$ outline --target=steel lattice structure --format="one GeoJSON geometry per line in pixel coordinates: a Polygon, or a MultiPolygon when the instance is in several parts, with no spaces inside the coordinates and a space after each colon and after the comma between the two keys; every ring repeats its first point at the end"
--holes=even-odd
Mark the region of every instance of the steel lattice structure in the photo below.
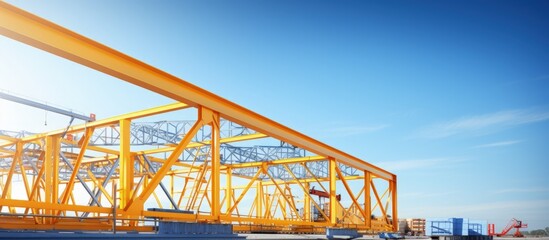
{"type": "MultiPolygon", "coordinates": [[[[301,158],[309,156],[306,150],[280,141],[279,146],[265,146],[261,145],[247,146],[235,146],[225,142],[220,145],[220,160],[222,164],[229,164],[255,162],[264,162],[292,158],[301,158]]],[[[159,122],[132,122],[130,129],[130,146],[161,146],[178,143],[192,126],[195,121],[161,121],[159,122]]],[[[120,145],[120,132],[118,126],[110,126],[96,129],[90,139],[89,146],[116,147],[120,145]]],[[[239,137],[264,136],[248,128],[223,120],[221,124],[221,138],[239,137]]],[[[190,162],[194,160],[201,162],[206,160],[205,155],[199,155],[210,150],[208,145],[198,148],[189,148],[184,151],[179,160],[181,162],[190,162]]],[[[311,162],[306,165],[316,176],[327,177],[328,173],[328,166],[323,162],[311,162]]],[[[26,131],[15,132],[14,131],[0,130],[0,137],[20,138],[37,134],[26,131]]],[[[281,167],[272,167],[269,172],[277,179],[289,179],[292,177],[281,167]]],[[[71,142],[67,141],[61,144],[61,149],[70,151],[78,147],[77,141],[83,137],[70,135],[69,138],[75,140],[71,142]]],[[[211,140],[211,133],[202,132],[196,135],[192,141],[201,142],[211,140]]],[[[232,173],[235,175],[252,177],[256,170],[242,168],[232,173]]],[[[339,163],[339,167],[346,176],[357,175],[357,170],[339,163]]],[[[296,166],[292,168],[297,177],[305,178],[307,173],[303,167],[296,166]]],[[[0,166],[9,166],[12,158],[0,158],[0,166]]],[[[39,155],[27,156],[30,162],[36,162],[39,155]]],[[[15,152],[15,146],[13,145],[0,150],[15,152]]],[[[27,146],[27,152],[29,148],[40,149],[37,144],[27,146]]],[[[96,175],[103,175],[102,168],[97,172],[91,171],[96,175]]],[[[152,166],[157,168],[158,164],[152,166]]],[[[32,175],[37,173],[28,173],[32,175]]]]}
{"type": "Polygon", "coordinates": [[[397,180],[396,175],[329,146],[160,70],[8,4],[0,1],[0,34],[92,68],[173,99],[176,103],[135,112],[44,133],[0,131],[0,229],[85,230],[105,231],[115,229],[129,231],[154,231],[146,220],[230,223],[235,225],[235,230],[253,231],[252,227],[269,227],[278,231],[297,232],[314,231],[315,227],[351,227],[366,231],[397,230],[397,180]],[[143,118],[173,111],[195,111],[196,118],[189,121],[139,122],[143,118]],[[316,197],[312,188],[322,191],[326,197],[316,197]]]}

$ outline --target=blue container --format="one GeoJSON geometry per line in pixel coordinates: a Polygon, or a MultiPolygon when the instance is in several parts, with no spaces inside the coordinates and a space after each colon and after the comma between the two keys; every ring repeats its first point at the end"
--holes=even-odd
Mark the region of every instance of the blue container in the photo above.
{"type": "Polygon", "coordinates": [[[426,219],[426,235],[429,236],[468,236],[469,230],[468,226],[469,220],[465,218],[436,218],[431,219],[426,219]]]}
{"type": "Polygon", "coordinates": [[[469,219],[465,218],[453,218],[453,227],[454,231],[453,232],[453,236],[468,236],[468,229],[469,219]]]}
{"type": "Polygon", "coordinates": [[[427,219],[426,222],[426,235],[429,236],[449,236],[453,235],[453,224],[452,219],[448,219],[439,218],[435,219],[427,219]]]}
{"type": "Polygon", "coordinates": [[[468,226],[468,234],[472,236],[486,236],[488,235],[487,228],[487,221],[483,220],[470,220],[468,226]]]}
{"type": "Polygon", "coordinates": [[[433,218],[426,220],[425,232],[427,236],[488,236],[487,225],[487,220],[470,220],[466,218],[433,218]]]}

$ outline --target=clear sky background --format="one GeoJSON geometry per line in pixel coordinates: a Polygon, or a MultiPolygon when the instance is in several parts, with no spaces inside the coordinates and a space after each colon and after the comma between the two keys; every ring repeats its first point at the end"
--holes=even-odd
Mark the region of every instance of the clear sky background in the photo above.
{"type": "MultiPolygon", "coordinates": [[[[34,1],[7,1],[13,4],[139,59],[326,143],[397,174],[399,182],[399,217],[462,217],[487,220],[495,224],[498,231],[513,217],[524,220],[533,229],[549,226],[549,1],[210,1],[34,1]]],[[[0,88],[86,113],[94,112],[101,118],[172,102],[168,99],[4,37],[0,37],[0,88]]],[[[0,129],[41,132],[66,126],[68,118],[0,100],[0,129]]]]}

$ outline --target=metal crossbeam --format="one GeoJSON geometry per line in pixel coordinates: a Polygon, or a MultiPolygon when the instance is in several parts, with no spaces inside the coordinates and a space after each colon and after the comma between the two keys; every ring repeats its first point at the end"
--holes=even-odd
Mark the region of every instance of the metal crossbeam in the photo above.
{"type": "Polygon", "coordinates": [[[247,126],[263,133],[320,155],[336,159],[344,164],[369,171],[377,176],[391,181],[395,179],[395,175],[378,167],[363,161],[351,155],[334,148],[296,131],[234,103],[138,60],[83,36],[3,2],[0,2],[0,34],[52,53],[134,84],[191,106],[198,107],[203,107],[219,113],[221,117],[236,123],[247,126]]]}
{"type": "MultiPolygon", "coordinates": [[[[227,143],[221,144],[221,164],[231,164],[261,162],[268,162],[276,160],[285,159],[299,158],[308,156],[306,150],[283,142],[276,146],[262,146],[258,145],[250,147],[235,146],[227,143]]],[[[171,144],[179,142],[189,128],[195,121],[187,121],[135,122],[131,123],[131,146],[142,146],[146,145],[150,146],[171,144]]],[[[90,141],[90,145],[95,146],[118,146],[120,142],[120,135],[117,127],[109,127],[96,130],[90,141]]],[[[186,148],[180,159],[181,162],[188,162],[192,161],[203,162],[208,158],[209,146],[206,145],[199,148],[186,148]]],[[[255,131],[227,121],[222,121],[223,131],[223,137],[233,137],[256,133],[255,131]]],[[[310,162],[306,164],[313,172],[316,176],[323,177],[327,177],[328,173],[327,168],[327,163],[322,161],[310,162]]],[[[286,172],[282,166],[273,166],[268,170],[272,176],[277,179],[291,179],[291,176],[286,172]]],[[[254,169],[238,168],[233,173],[234,175],[252,177],[255,173],[254,169]]],[[[347,176],[356,175],[357,169],[339,163],[341,171],[347,176]]],[[[27,132],[20,133],[0,130],[0,137],[3,133],[6,137],[24,136],[32,133],[27,132]]],[[[302,178],[306,177],[306,172],[301,165],[295,165],[292,168],[297,176],[302,178]]],[[[202,134],[197,134],[194,139],[195,142],[202,142],[210,139],[210,133],[204,133],[202,134]]],[[[73,148],[78,146],[64,143],[62,148],[67,149],[73,148]]],[[[61,178],[66,179],[68,174],[62,174],[61,178]]],[[[94,172],[96,174],[101,175],[102,171],[94,172]]],[[[0,165],[3,160],[0,156],[0,165]]],[[[72,171],[69,166],[68,173],[72,171]]]]}
{"type": "Polygon", "coordinates": [[[129,231],[154,231],[141,221],[149,218],[212,223],[239,223],[275,227],[281,230],[300,231],[305,227],[337,227],[352,226],[365,231],[396,231],[398,226],[396,175],[311,138],[200,88],[92,40],[8,4],[0,0],[0,34],[52,53],[176,100],[176,103],[122,115],[50,132],[31,135],[4,131],[0,139],[0,215],[11,214],[0,219],[0,229],[72,230],[77,229],[95,230],[118,229],[129,231]],[[194,107],[197,121],[184,121],[137,123],[135,119],[194,107]],[[149,204],[162,208],[167,203],[156,194],[161,191],[167,196],[171,208],[186,211],[146,211],[149,204]],[[315,200],[308,191],[312,187],[318,187],[328,194],[324,203],[315,200]],[[282,142],[272,145],[248,141],[266,137],[282,142]],[[353,202],[350,206],[338,201],[338,192],[353,202]],[[13,191],[23,185],[25,193],[13,191]],[[236,181],[246,187],[233,186],[236,181]],[[338,182],[344,184],[345,189],[338,187],[338,182]],[[62,217],[76,217],[77,221],[62,217]]]}
{"type": "Polygon", "coordinates": [[[83,120],[89,122],[95,120],[90,117],[59,108],[27,99],[10,94],[0,91],[0,98],[3,99],[21,104],[30,106],[52,112],[67,116],[74,118],[83,120]]]}

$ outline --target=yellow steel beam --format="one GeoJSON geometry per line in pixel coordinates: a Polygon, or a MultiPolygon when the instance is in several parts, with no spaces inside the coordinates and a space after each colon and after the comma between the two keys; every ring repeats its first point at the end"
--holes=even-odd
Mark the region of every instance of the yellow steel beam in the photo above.
{"type": "MultiPolygon", "coordinates": [[[[36,201],[38,198],[40,194],[39,193],[40,182],[42,179],[42,177],[45,173],[45,166],[46,168],[45,160],[38,173],[35,177],[32,190],[29,199],[29,201],[36,201]]],[[[37,211],[39,210],[32,208],[33,214],[37,214],[37,211]]],[[[27,214],[29,209],[28,208],[25,210],[25,214],[27,214]]],[[[45,156],[44,152],[43,154],[42,152],[42,156],[45,156]]],[[[40,157],[39,160],[41,159],[40,157]]]]}
{"type": "Polygon", "coordinates": [[[227,215],[231,215],[233,210],[237,207],[240,202],[250,188],[251,186],[260,175],[261,173],[261,171],[258,171],[253,178],[249,182],[235,202],[233,206],[231,207],[227,213],[227,215]]]}
{"type": "Polygon", "coordinates": [[[63,204],[53,203],[48,203],[36,201],[21,200],[11,199],[0,199],[0,205],[24,208],[31,208],[52,210],[63,211],[74,211],[89,212],[104,213],[108,213],[106,214],[112,213],[112,208],[96,207],[76,205],[63,204]]]}
{"type": "MultiPolygon", "coordinates": [[[[88,146],[86,149],[109,154],[113,156],[105,157],[100,157],[88,158],[82,161],[83,164],[90,163],[113,160],[117,158],[120,153],[119,151],[107,148],[95,146],[88,146]]],[[[260,133],[254,133],[240,136],[224,138],[220,139],[220,143],[229,143],[243,141],[258,139],[268,137],[264,134],[260,133]]],[[[135,155],[146,155],[159,153],[163,153],[173,151],[176,147],[165,147],[163,148],[153,149],[130,152],[130,154],[135,155]]],[[[211,141],[206,141],[202,142],[193,142],[188,144],[187,148],[194,148],[202,146],[211,144],[211,141]]],[[[76,141],[69,141],[63,138],[62,142],[72,144],[76,144],[76,141]]],[[[12,151],[5,151],[9,153],[15,153],[12,151]]],[[[157,160],[150,159],[153,161],[161,161],[156,159],[157,160]]],[[[226,168],[223,165],[221,168],[222,169],[226,168]]],[[[183,163],[182,166],[186,166],[183,163]]]]}
{"type": "MultiPolygon", "coordinates": [[[[344,176],[340,169],[336,165],[336,169],[335,169],[339,178],[343,184],[353,203],[357,208],[364,218],[368,218],[369,216],[366,215],[364,211],[360,208],[360,205],[357,200],[358,198],[359,197],[355,197],[351,188],[347,183],[347,182],[344,178],[344,176]]],[[[351,206],[352,208],[352,205],[351,206]]]]}
{"type": "Polygon", "coordinates": [[[246,222],[258,224],[262,224],[266,225],[271,226],[276,223],[276,226],[291,226],[300,225],[320,227],[324,227],[331,226],[331,224],[330,223],[322,222],[310,222],[300,221],[296,219],[294,220],[283,220],[275,219],[259,218],[235,216],[226,216],[226,215],[221,217],[221,220],[229,222],[238,221],[242,222],[246,222]]]}
{"type": "Polygon", "coordinates": [[[14,145],[16,143],[12,142],[1,142],[0,145],[0,150],[2,150],[2,151],[6,149],[3,149],[3,148],[14,145]]]}
{"type": "Polygon", "coordinates": [[[220,191],[221,180],[220,179],[221,176],[220,171],[221,162],[220,155],[220,118],[218,113],[210,112],[212,120],[209,125],[210,125],[212,133],[211,150],[212,165],[211,174],[211,197],[212,195],[211,212],[212,216],[218,221],[221,214],[220,191]]]}
{"type": "Polygon", "coordinates": [[[4,135],[0,135],[0,140],[3,140],[2,142],[0,142],[2,144],[7,144],[3,142],[4,141],[7,141],[12,145],[16,143],[17,142],[17,138],[15,138],[8,136],[4,135]]]}
{"type": "MultiPolygon", "coordinates": [[[[66,204],[68,200],[68,198],[74,187],[76,175],[80,172],[79,171],[83,157],[89,143],[92,133],[93,135],[94,128],[88,128],[86,131],[85,135],[82,140],[82,146],[80,146],[80,153],[79,153],[74,165],[74,170],[73,170],[68,183],[66,187],[62,196],[61,203],[66,204]]],[[[59,142],[58,137],[54,136],[52,136],[55,137],[59,142]]],[[[58,152],[56,156],[59,156],[58,152]]]]}
{"type": "Polygon", "coordinates": [[[186,147],[186,146],[196,134],[203,125],[203,119],[198,119],[198,120],[189,131],[173,152],[171,154],[167,160],[157,172],[148,184],[146,188],[144,188],[140,195],[136,198],[131,199],[124,210],[128,213],[137,215],[142,208],[144,203],[156,188],[160,182],[175,162],[176,162],[180,155],[186,147]]]}
{"type": "Polygon", "coordinates": [[[291,201],[289,201],[291,206],[290,206],[291,208],[296,210],[295,212],[296,216],[300,219],[302,219],[302,218],[297,211],[299,211],[296,209],[298,209],[296,205],[296,201],[289,185],[289,184],[286,183],[285,186],[285,190],[289,191],[288,192],[287,195],[289,195],[291,199],[291,201]]]}
{"type": "Polygon", "coordinates": [[[118,155],[120,154],[119,151],[118,151],[111,149],[103,147],[93,146],[88,146],[88,150],[93,151],[109,154],[114,155],[118,155]]]}
{"type": "Polygon", "coordinates": [[[134,171],[135,165],[134,156],[130,152],[130,136],[131,120],[125,119],[120,120],[120,156],[119,154],[120,162],[119,168],[120,170],[120,187],[119,185],[120,193],[120,208],[124,209],[130,200],[133,195],[134,186],[134,177],[135,179],[134,171]]]}
{"type": "MultiPolygon", "coordinates": [[[[22,158],[21,157],[22,146],[21,142],[18,142],[16,146],[16,152],[15,157],[16,158],[12,159],[11,167],[10,167],[6,181],[6,183],[3,187],[2,196],[1,194],[1,199],[6,199],[10,193],[10,188],[12,181],[11,181],[13,176],[15,172],[16,166],[18,163],[18,159],[22,158]]],[[[0,211],[2,210],[3,206],[3,205],[0,204],[0,211]]]]}
{"type": "Polygon", "coordinates": [[[94,184],[103,194],[103,195],[111,205],[114,205],[114,202],[110,195],[102,185],[102,184],[95,176],[89,168],[87,171],[88,175],[94,184]]]}
{"type": "MultiPolygon", "coordinates": [[[[380,199],[385,199],[386,197],[389,193],[390,188],[387,188],[380,197],[380,199]]],[[[376,202],[372,209],[372,211],[375,211],[377,208],[379,204],[376,202]]],[[[373,181],[372,184],[374,184],[373,181]]]]}
{"type": "MultiPolygon", "coordinates": [[[[320,184],[322,182],[328,182],[330,181],[330,177],[322,178],[310,177],[312,178],[308,178],[300,180],[302,183],[306,183],[317,182],[320,184]]],[[[361,176],[345,176],[345,180],[351,181],[352,180],[361,180],[364,178],[361,176]]],[[[297,181],[295,180],[287,180],[281,181],[283,180],[278,180],[275,182],[279,183],[296,184],[297,184],[297,181]]],[[[273,185],[270,181],[266,181],[262,184],[267,185],[273,185]]],[[[324,190],[327,192],[330,192],[326,190],[324,190]]],[[[325,187],[321,185],[323,188],[325,187]]]]}
{"type": "Polygon", "coordinates": [[[384,221],[388,221],[387,216],[386,210],[383,208],[381,199],[378,194],[377,190],[373,181],[372,180],[371,185],[372,189],[375,197],[377,201],[377,205],[379,205],[381,211],[384,219],[386,220],[384,221]]]}
{"type": "MultiPolygon", "coordinates": [[[[220,139],[220,143],[229,143],[243,141],[258,139],[267,137],[267,135],[260,133],[256,133],[252,134],[249,134],[240,136],[224,138],[220,139]]],[[[176,147],[163,147],[165,148],[152,149],[148,150],[138,151],[135,153],[140,154],[151,154],[162,153],[172,151],[176,147]]],[[[211,144],[211,141],[205,141],[203,142],[193,142],[189,144],[187,148],[194,148],[211,144]]]]}
{"type": "Polygon", "coordinates": [[[6,36],[81,64],[150,90],[165,96],[190,105],[196,107],[202,106],[220,113],[221,117],[251,128],[294,145],[326,157],[334,158],[347,165],[363,170],[367,170],[379,177],[389,180],[393,180],[393,174],[307,136],[216,95],[124,54],[60,26],[3,2],[0,2],[0,34],[6,36]]]}
{"type": "MultiPolygon", "coordinates": [[[[285,193],[276,182],[274,178],[270,175],[268,171],[263,172],[267,175],[275,187],[276,191],[277,189],[279,193],[284,196],[284,199],[286,202],[292,204],[288,198],[283,195],[285,195],[285,193]]],[[[289,208],[297,215],[299,215],[294,208],[289,208]]],[[[299,219],[300,220],[302,220],[300,216],[299,219]]],[[[283,208],[283,206],[280,207],[283,208]]],[[[284,209],[283,211],[285,211],[284,209]]]]}
{"type": "Polygon", "coordinates": [[[397,177],[395,174],[392,181],[390,181],[391,188],[392,206],[392,215],[393,231],[397,231],[398,229],[398,217],[397,198],[397,177]]]}
{"type": "Polygon", "coordinates": [[[229,164],[224,165],[235,169],[238,168],[260,167],[265,164],[270,165],[288,164],[295,163],[299,163],[317,161],[326,160],[326,158],[322,156],[312,156],[308,157],[305,157],[293,158],[274,160],[270,161],[254,162],[247,163],[229,164]]]}
{"type": "Polygon", "coordinates": [[[337,212],[336,185],[336,167],[337,163],[336,160],[332,158],[333,159],[329,159],[329,179],[330,179],[329,183],[330,185],[329,190],[330,196],[329,198],[330,202],[330,223],[334,225],[337,223],[337,212]]]}
{"type": "MultiPolygon", "coordinates": [[[[312,202],[315,207],[318,211],[322,215],[324,219],[328,222],[329,218],[330,217],[326,216],[324,212],[320,206],[314,201],[310,195],[309,190],[309,184],[307,183],[302,184],[300,180],[295,175],[291,170],[291,169],[286,166],[288,165],[283,165],[284,167],[287,171],[294,179],[302,189],[306,197],[307,200],[308,198],[309,203],[306,202],[305,206],[309,206],[310,208],[310,202],[312,202]]],[[[307,210],[304,212],[308,212],[311,210],[307,210]]]]}
{"type": "Polygon", "coordinates": [[[302,187],[304,190],[303,198],[304,204],[304,220],[306,221],[310,221],[311,219],[311,199],[309,196],[308,192],[310,188],[310,187],[309,183],[304,183],[304,186],[302,187]]]}
{"type": "MultiPolygon", "coordinates": [[[[198,198],[198,196],[204,182],[204,178],[206,174],[207,170],[207,158],[206,160],[199,171],[197,175],[196,180],[193,184],[193,187],[190,192],[191,196],[187,203],[187,209],[192,209],[195,205],[196,202],[198,198]]],[[[196,155],[194,160],[196,160],[197,157],[198,159],[198,155],[196,155]]]]}
{"type": "MultiPolygon", "coordinates": [[[[96,157],[88,158],[82,161],[82,164],[101,163],[108,162],[112,162],[119,158],[118,156],[119,154],[118,152],[116,155],[110,154],[105,155],[107,156],[100,157],[96,157]]],[[[88,146],[89,149],[92,146],[88,146]]]]}
{"type": "Polygon", "coordinates": [[[226,187],[225,191],[226,209],[226,214],[228,214],[231,207],[233,193],[232,184],[232,170],[231,168],[227,168],[226,171],[226,187]]]}
{"type": "MultiPolygon", "coordinates": [[[[45,204],[54,204],[58,202],[58,190],[59,182],[58,173],[59,151],[60,144],[58,136],[48,136],[46,137],[44,166],[45,170],[45,184],[44,188],[45,198],[45,204]]],[[[53,213],[52,209],[47,209],[45,214],[52,215],[53,213]]],[[[49,222],[53,219],[48,219],[49,222]]]]}
{"type": "MultiPolygon", "coordinates": [[[[173,103],[165,105],[147,109],[129,113],[116,116],[92,122],[89,122],[85,124],[72,126],[67,129],[63,129],[55,130],[50,132],[38,134],[21,138],[22,142],[28,142],[37,140],[49,135],[58,135],[63,134],[66,130],[67,133],[82,132],[87,128],[94,127],[96,128],[109,126],[114,125],[118,125],[119,121],[124,119],[131,120],[168,112],[184,109],[190,107],[183,103],[173,103]]],[[[2,20],[2,7],[4,3],[0,1],[0,23],[2,20]]],[[[0,33],[2,33],[2,29],[0,26],[0,33]]]]}
{"type": "MultiPolygon", "coordinates": [[[[18,222],[12,222],[3,223],[2,221],[0,224],[0,228],[13,230],[18,229],[23,231],[31,229],[36,230],[43,230],[47,231],[53,229],[57,231],[61,231],[74,232],[75,230],[80,231],[112,231],[112,223],[102,222],[66,222],[62,221],[54,224],[46,224],[38,225],[31,223],[26,223],[22,224],[18,222]]],[[[116,226],[117,231],[136,232],[153,232],[154,228],[151,226],[116,226]]]]}
{"type": "Polygon", "coordinates": [[[370,183],[372,180],[370,172],[366,171],[364,171],[364,189],[363,187],[364,193],[364,209],[366,216],[368,216],[365,220],[367,227],[371,228],[371,217],[370,217],[372,212],[370,183]]]}
{"type": "MultiPolygon", "coordinates": [[[[261,181],[258,181],[256,184],[256,194],[255,201],[256,215],[258,218],[263,217],[263,202],[264,197],[263,190],[263,185],[261,181]]],[[[255,176],[259,176],[259,175],[261,172],[262,171],[258,171],[255,176]]],[[[249,186],[253,183],[251,180],[248,186],[249,186]]],[[[253,209],[250,209],[250,215],[252,210],[253,209]]]]}
{"type": "Polygon", "coordinates": [[[27,197],[30,201],[30,196],[31,192],[28,179],[27,177],[26,170],[23,163],[23,159],[21,156],[23,145],[21,142],[17,142],[16,149],[16,157],[13,159],[16,160],[16,158],[19,162],[20,169],[22,178],[24,183],[27,196],[27,197]]]}

